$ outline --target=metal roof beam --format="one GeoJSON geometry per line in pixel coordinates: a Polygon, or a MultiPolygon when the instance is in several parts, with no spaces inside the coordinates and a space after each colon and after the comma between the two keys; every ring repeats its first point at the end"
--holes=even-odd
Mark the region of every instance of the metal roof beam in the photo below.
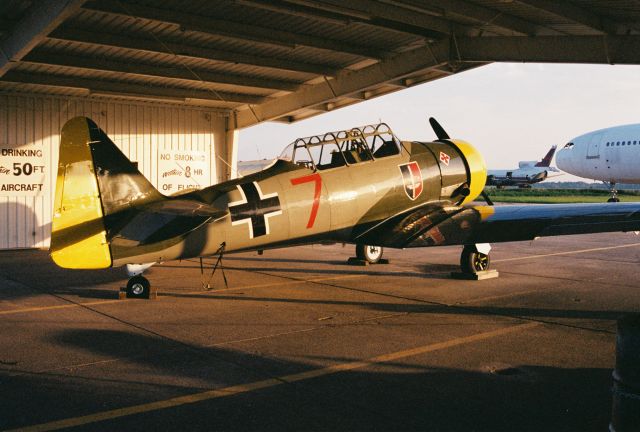
{"type": "Polygon", "coordinates": [[[224,73],[219,73],[179,66],[161,66],[138,63],[125,62],[96,57],[82,57],[36,49],[26,56],[23,61],[32,63],[52,65],[99,71],[106,71],[156,77],[186,80],[197,82],[226,84],[245,87],[277,90],[294,91],[301,87],[299,83],[242,76],[224,73]]]}
{"type": "Polygon", "coordinates": [[[330,102],[341,97],[350,95],[387,82],[394,81],[421,71],[446,64],[449,59],[449,41],[447,40],[400,54],[388,59],[357,71],[343,71],[334,79],[328,79],[322,82],[274,100],[255,106],[250,110],[236,112],[238,128],[242,128],[265,121],[273,120],[293,113],[303,108],[314,106],[330,102]]]}
{"type": "Polygon", "coordinates": [[[426,13],[421,13],[397,7],[392,7],[376,1],[362,0],[352,0],[348,1],[340,0],[284,0],[288,3],[315,8],[322,11],[335,13],[346,16],[355,21],[373,25],[408,34],[418,35],[427,38],[440,38],[455,31],[461,33],[469,28],[426,13]]]}
{"type": "Polygon", "coordinates": [[[89,2],[83,7],[86,9],[120,15],[176,24],[183,29],[240,40],[249,41],[293,49],[297,46],[304,46],[351,54],[377,60],[389,55],[389,53],[366,47],[354,45],[348,42],[271,28],[263,27],[209,17],[199,16],[178,11],[161,9],[120,2],[89,2]]]}
{"type": "Polygon", "coordinates": [[[130,95],[135,96],[164,97],[185,99],[198,99],[216,101],[227,103],[259,103],[265,101],[264,97],[197,89],[151,86],[142,84],[110,81],[99,80],[69,76],[61,76],[48,74],[28,73],[14,70],[7,73],[1,80],[6,81],[60,87],[86,89],[92,92],[108,92],[116,96],[120,94],[124,96],[130,95]]]}
{"type": "Polygon", "coordinates": [[[337,14],[316,9],[302,5],[288,4],[281,0],[269,0],[269,3],[259,0],[233,0],[237,4],[258,9],[266,10],[293,16],[309,18],[319,21],[345,26],[350,24],[350,18],[337,14]]]}
{"type": "Polygon", "coordinates": [[[236,113],[238,127],[242,128],[265,121],[291,116],[300,110],[321,105],[385,83],[397,84],[399,80],[427,70],[437,69],[450,64],[453,57],[458,64],[453,63],[453,71],[460,71],[490,62],[526,62],[620,64],[640,64],[640,35],[627,36],[540,36],[536,37],[508,36],[484,37],[458,37],[454,48],[449,40],[444,40],[404,53],[357,71],[344,71],[334,79],[330,79],[282,97],[236,113]]]}
{"type": "Polygon", "coordinates": [[[457,44],[456,57],[463,62],[531,62],[564,63],[619,64],[640,64],[640,35],[628,35],[626,36],[550,36],[526,37],[485,37],[479,38],[461,37],[456,39],[457,44]]]}
{"type": "Polygon", "coordinates": [[[30,9],[25,15],[13,28],[13,32],[6,38],[0,42],[0,78],[5,74],[51,32],[67,18],[74,13],[81,7],[85,0],[41,0],[33,4],[30,9]]]}
{"type": "Polygon", "coordinates": [[[422,38],[442,37],[442,34],[433,31],[417,28],[393,22],[386,22],[378,20],[374,22],[371,17],[360,13],[356,13],[350,10],[338,9],[326,5],[316,4],[317,2],[302,0],[271,0],[267,3],[264,3],[260,0],[235,0],[236,3],[254,8],[268,10],[293,16],[309,18],[318,21],[345,26],[354,23],[361,25],[389,30],[406,35],[418,36],[422,38]]]}
{"type": "Polygon", "coordinates": [[[104,33],[71,28],[61,28],[56,30],[49,36],[50,38],[98,45],[173,55],[177,57],[185,57],[251,65],[319,75],[333,76],[337,75],[337,69],[324,66],[272,57],[265,57],[242,53],[169,42],[160,42],[154,39],[144,39],[133,36],[104,33]]]}
{"type": "MultiPolygon", "coordinates": [[[[429,7],[441,8],[444,17],[453,16],[459,16],[471,19],[478,22],[482,26],[491,25],[499,28],[503,31],[510,34],[531,35],[536,35],[540,29],[540,26],[518,17],[462,0],[430,0],[428,3],[429,7]]],[[[403,3],[407,3],[414,7],[422,7],[426,2],[419,0],[403,0],[403,3]]]]}
{"type": "Polygon", "coordinates": [[[565,1],[545,0],[514,0],[518,3],[524,4],[531,7],[569,20],[605,34],[617,34],[618,25],[610,20],[585,9],[575,6],[570,3],[565,1]]]}

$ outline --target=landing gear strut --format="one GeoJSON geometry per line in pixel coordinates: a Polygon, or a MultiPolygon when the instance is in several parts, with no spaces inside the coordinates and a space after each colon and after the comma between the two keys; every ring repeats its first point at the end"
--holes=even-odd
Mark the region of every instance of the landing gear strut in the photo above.
{"type": "MultiPolygon", "coordinates": [[[[616,183],[614,182],[610,182],[608,183],[610,194],[610,198],[606,201],[610,203],[613,202],[618,202],[620,201],[617,194],[618,191],[615,188],[616,183]]],[[[607,182],[604,183],[607,184],[607,182]]]]}

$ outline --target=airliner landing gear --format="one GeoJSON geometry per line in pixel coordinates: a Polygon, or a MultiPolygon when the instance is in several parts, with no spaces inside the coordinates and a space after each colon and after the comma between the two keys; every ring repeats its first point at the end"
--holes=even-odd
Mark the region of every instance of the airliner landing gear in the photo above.
{"type": "Polygon", "coordinates": [[[494,270],[489,270],[490,262],[490,256],[489,254],[491,247],[488,243],[481,244],[465,245],[461,253],[460,262],[461,272],[454,272],[450,275],[455,279],[478,280],[498,277],[499,273],[494,270]]]}
{"type": "Polygon", "coordinates": [[[605,184],[608,184],[610,192],[610,198],[606,201],[610,203],[613,202],[618,202],[620,201],[617,195],[617,191],[618,192],[615,188],[615,182],[608,182],[610,183],[605,182],[605,184]]]}
{"type": "Polygon", "coordinates": [[[131,277],[127,283],[126,288],[126,297],[131,298],[144,299],[155,298],[155,291],[152,293],[150,282],[145,277],[141,276],[144,271],[156,263],[148,263],[146,264],[128,264],[126,267],[128,275],[131,277]]]}

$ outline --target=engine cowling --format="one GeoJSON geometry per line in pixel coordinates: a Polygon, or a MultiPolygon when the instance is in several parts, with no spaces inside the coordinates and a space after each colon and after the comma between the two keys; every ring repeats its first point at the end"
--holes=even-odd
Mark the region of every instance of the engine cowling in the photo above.
{"type": "Polygon", "coordinates": [[[484,158],[472,145],[465,141],[454,139],[450,139],[427,143],[423,143],[430,151],[438,164],[440,170],[441,182],[440,200],[449,200],[453,203],[464,204],[475,200],[484,189],[487,178],[487,173],[484,158]]]}

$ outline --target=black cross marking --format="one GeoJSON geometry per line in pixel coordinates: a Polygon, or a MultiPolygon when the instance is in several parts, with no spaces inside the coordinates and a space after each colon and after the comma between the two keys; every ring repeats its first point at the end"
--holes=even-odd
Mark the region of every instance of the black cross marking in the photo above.
{"type": "Polygon", "coordinates": [[[279,198],[277,193],[265,195],[264,196],[257,182],[236,185],[242,196],[242,200],[229,203],[232,225],[238,225],[244,223],[248,224],[250,238],[259,237],[269,234],[269,217],[281,214],[282,212],[279,198]]]}

